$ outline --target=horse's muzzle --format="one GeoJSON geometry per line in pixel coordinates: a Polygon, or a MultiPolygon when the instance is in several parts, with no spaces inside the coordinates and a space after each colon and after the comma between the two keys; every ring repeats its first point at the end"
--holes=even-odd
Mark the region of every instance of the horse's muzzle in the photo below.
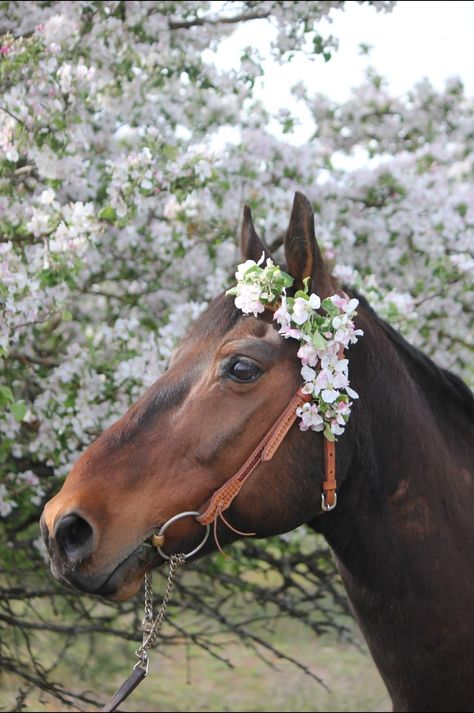
{"type": "Polygon", "coordinates": [[[54,529],[54,534],[49,531],[43,515],[40,522],[42,534],[50,556],[52,574],[61,582],[82,592],[106,597],[112,599],[122,599],[132,595],[138,587],[145,573],[154,566],[163,561],[156,549],[146,542],[141,543],[131,551],[127,552],[119,561],[113,564],[104,571],[97,573],[92,570],[96,538],[92,526],[82,517],[76,513],[70,513],[61,517],[54,529]]]}

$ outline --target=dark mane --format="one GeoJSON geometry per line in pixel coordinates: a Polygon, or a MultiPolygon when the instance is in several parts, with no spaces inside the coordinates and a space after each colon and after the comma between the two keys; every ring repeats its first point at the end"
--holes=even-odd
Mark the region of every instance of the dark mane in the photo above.
{"type": "Polygon", "coordinates": [[[471,390],[462,379],[448,370],[440,367],[431,359],[415,347],[407,342],[405,338],[388,323],[379,317],[363,296],[352,289],[351,293],[359,300],[361,305],[371,316],[396,349],[403,360],[407,369],[416,379],[418,383],[428,382],[440,392],[443,399],[448,398],[453,405],[464,414],[467,419],[474,420],[474,396],[471,390]]]}

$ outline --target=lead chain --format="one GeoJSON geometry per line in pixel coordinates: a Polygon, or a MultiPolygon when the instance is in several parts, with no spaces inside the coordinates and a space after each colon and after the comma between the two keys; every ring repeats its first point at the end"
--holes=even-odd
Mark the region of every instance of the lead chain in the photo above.
{"type": "Polygon", "coordinates": [[[172,555],[169,560],[169,572],[166,586],[161,605],[154,620],[152,582],[151,575],[145,574],[145,599],[144,603],[145,613],[142,624],[143,634],[143,642],[135,653],[139,660],[134,668],[141,667],[147,672],[149,662],[148,651],[155,643],[164,620],[166,610],[171,594],[177,570],[186,562],[186,558],[184,554],[172,555]]]}

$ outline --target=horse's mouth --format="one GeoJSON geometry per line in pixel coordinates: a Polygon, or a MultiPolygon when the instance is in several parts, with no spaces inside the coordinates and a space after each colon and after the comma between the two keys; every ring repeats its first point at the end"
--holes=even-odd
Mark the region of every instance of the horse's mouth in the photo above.
{"type": "MultiPolygon", "coordinates": [[[[199,557],[209,551],[209,544],[202,549],[195,546],[193,534],[188,535],[168,544],[170,551],[169,555],[162,553],[152,535],[122,557],[112,570],[108,569],[105,573],[95,573],[91,570],[94,563],[94,552],[88,559],[78,563],[70,562],[65,565],[54,550],[51,555],[51,569],[54,576],[65,585],[81,592],[115,601],[124,601],[135,595],[142,585],[145,574],[164,563],[175,552],[188,552],[186,559],[191,555],[194,560],[199,550],[199,557]]],[[[160,547],[165,544],[161,540],[160,547]]],[[[207,537],[202,543],[206,543],[207,537]]]]}
{"type": "Polygon", "coordinates": [[[156,566],[163,564],[164,560],[154,547],[148,541],[144,541],[115,566],[112,572],[105,575],[93,575],[81,574],[77,569],[69,572],[59,572],[52,562],[53,573],[62,583],[82,592],[106,598],[110,600],[121,601],[128,599],[138,591],[142,583],[144,575],[156,566]]]}
{"type": "Polygon", "coordinates": [[[163,564],[164,560],[154,547],[148,542],[144,542],[122,561],[113,571],[106,580],[102,586],[97,589],[93,594],[115,600],[122,601],[131,597],[140,588],[144,575],[159,564],[163,564]]]}

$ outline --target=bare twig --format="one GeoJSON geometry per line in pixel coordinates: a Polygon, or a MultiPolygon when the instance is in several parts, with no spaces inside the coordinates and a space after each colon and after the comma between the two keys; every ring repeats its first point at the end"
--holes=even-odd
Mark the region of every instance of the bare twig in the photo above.
{"type": "Polygon", "coordinates": [[[194,18],[189,20],[170,20],[168,25],[171,30],[184,29],[188,29],[193,27],[209,25],[214,26],[222,24],[234,24],[260,19],[267,19],[271,14],[270,10],[263,11],[261,10],[257,10],[252,12],[244,12],[233,16],[211,17],[194,18]]]}

